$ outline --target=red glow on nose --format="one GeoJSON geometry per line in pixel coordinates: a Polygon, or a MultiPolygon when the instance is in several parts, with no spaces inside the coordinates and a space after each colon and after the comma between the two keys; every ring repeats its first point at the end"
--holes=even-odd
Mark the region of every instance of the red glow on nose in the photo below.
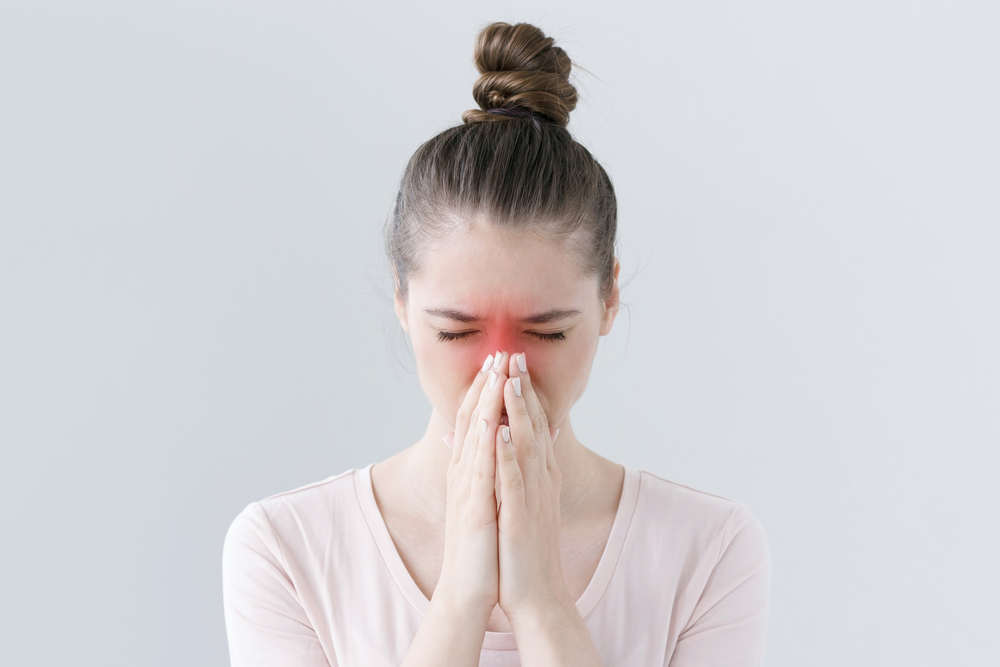
{"type": "MultiPolygon", "coordinates": [[[[479,332],[476,336],[475,343],[466,348],[465,352],[471,356],[467,360],[470,368],[475,367],[475,372],[479,372],[485,359],[498,351],[513,355],[525,351],[526,341],[523,335],[526,326],[516,317],[504,312],[494,312],[483,316],[481,310],[479,314],[482,319],[474,326],[479,332]]],[[[536,358],[537,354],[533,352],[532,356],[536,358]]]]}
{"type": "Polygon", "coordinates": [[[479,342],[475,347],[476,357],[483,361],[489,355],[499,351],[511,354],[517,353],[521,349],[515,349],[518,344],[518,328],[509,322],[492,320],[483,324],[480,329],[482,334],[477,337],[479,342]]]}

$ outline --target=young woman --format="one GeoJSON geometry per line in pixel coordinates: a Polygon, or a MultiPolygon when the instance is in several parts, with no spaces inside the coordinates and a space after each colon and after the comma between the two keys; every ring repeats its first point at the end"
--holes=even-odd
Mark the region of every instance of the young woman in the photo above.
{"type": "Polygon", "coordinates": [[[564,127],[576,102],[568,56],[534,25],[494,23],[480,33],[475,58],[481,74],[473,93],[481,109],[464,112],[463,124],[444,131],[420,147],[407,165],[386,237],[396,288],[396,313],[411,340],[422,386],[434,409],[422,439],[390,459],[249,505],[232,523],[224,548],[224,598],[232,665],[332,666],[597,665],[694,667],[759,665],[763,651],[769,595],[770,557],[763,529],[744,506],[605,459],[578,442],[568,414],[587,384],[599,337],[610,332],[619,308],[615,194],[606,172],[564,127]]]}

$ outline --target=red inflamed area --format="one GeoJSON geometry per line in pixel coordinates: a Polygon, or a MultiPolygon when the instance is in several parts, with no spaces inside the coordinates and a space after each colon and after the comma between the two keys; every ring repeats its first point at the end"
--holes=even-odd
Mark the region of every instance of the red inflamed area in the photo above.
{"type": "Polygon", "coordinates": [[[525,332],[533,330],[533,325],[523,322],[519,316],[512,316],[507,313],[496,313],[482,317],[476,322],[469,322],[470,329],[474,328],[479,332],[473,335],[462,353],[472,375],[479,372],[485,359],[498,351],[505,352],[510,356],[524,352],[534,368],[543,366],[547,346],[552,344],[533,337],[525,332]]]}

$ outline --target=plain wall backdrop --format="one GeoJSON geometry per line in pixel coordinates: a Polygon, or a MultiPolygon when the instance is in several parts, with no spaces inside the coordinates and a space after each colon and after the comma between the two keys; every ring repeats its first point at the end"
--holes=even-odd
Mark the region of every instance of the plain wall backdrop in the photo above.
{"type": "Polygon", "coordinates": [[[553,36],[583,69],[574,75],[581,99],[569,128],[608,168],[618,193],[626,310],[601,345],[587,392],[572,414],[581,441],[609,458],[748,504],[769,532],[774,570],[768,666],[1000,665],[1000,500],[1000,5],[992,0],[609,2],[330,2],[302,1],[59,2],[16,0],[0,5],[0,659],[6,665],[190,666],[228,664],[221,598],[221,547],[230,521],[251,501],[386,458],[421,437],[429,414],[404,337],[393,317],[381,233],[404,164],[417,146],[473,108],[473,38],[490,20],[531,21],[553,36]]]}

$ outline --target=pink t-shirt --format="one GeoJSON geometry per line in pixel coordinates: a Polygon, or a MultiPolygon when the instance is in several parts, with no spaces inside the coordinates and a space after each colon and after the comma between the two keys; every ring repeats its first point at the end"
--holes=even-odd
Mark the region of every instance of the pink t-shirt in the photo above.
{"type": "MultiPolygon", "coordinates": [[[[227,534],[223,554],[224,607],[232,666],[398,667],[430,603],[405,568],[374,500],[369,465],[249,505],[234,521],[227,534]]],[[[765,641],[770,587],[770,553],[763,527],[743,505],[626,466],[622,495],[610,535],[592,580],[576,604],[606,665],[629,667],[747,667],[761,664],[765,641]]],[[[486,632],[479,665],[506,667],[520,665],[513,633],[486,632]]]]}

